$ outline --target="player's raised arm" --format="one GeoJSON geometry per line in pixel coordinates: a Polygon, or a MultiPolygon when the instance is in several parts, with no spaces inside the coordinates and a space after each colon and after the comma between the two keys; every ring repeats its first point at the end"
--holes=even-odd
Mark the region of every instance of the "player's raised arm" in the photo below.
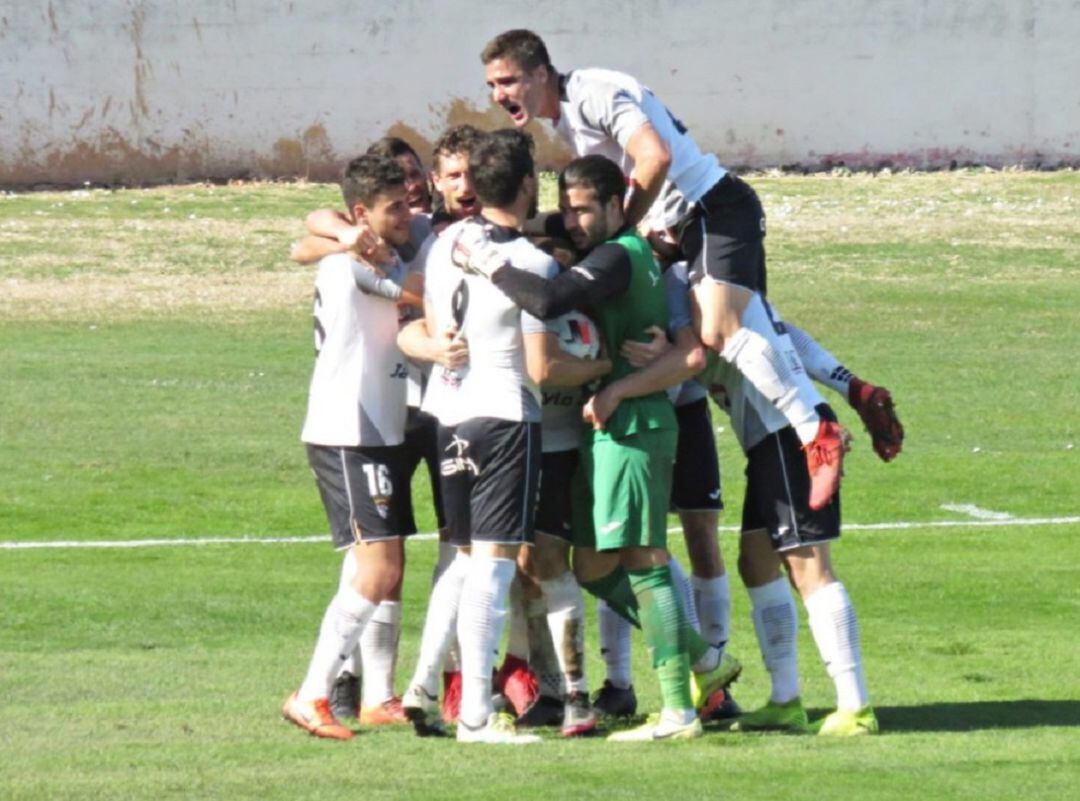
{"type": "Polygon", "coordinates": [[[348,248],[336,240],[310,234],[293,243],[290,249],[290,259],[296,263],[304,265],[316,263],[324,257],[332,254],[345,252],[348,248]]]}
{"type": "Polygon", "coordinates": [[[628,225],[635,225],[642,220],[659,195],[671,164],[671,155],[670,150],[650,122],[644,122],[630,138],[626,145],[626,151],[635,164],[630,177],[630,188],[625,201],[625,220],[628,225]]]}

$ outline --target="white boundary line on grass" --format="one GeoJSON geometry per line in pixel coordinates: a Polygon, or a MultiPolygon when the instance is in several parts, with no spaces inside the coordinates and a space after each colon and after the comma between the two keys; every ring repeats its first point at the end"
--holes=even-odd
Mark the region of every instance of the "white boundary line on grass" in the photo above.
{"type": "MultiPolygon", "coordinates": [[[[127,548],[193,546],[227,544],[288,544],[325,542],[330,539],[328,535],[289,537],[221,537],[100,541],[26,541],[0,542],[0,550],[68,549],[89,548],[127,548]]],[[[968,528],[1074,524],[1080,522],[1080,515],[1063,517],[954,520],[915,522],[907,521],[861,524],[844,524],[843,531],[887,531],[929,528],[968,528]]],[[[436,533],[422,533],[409,538],[416,540],[435,540],[436,533]]],[[[736,532],[739,527],[723,526],[719,531],[736,532]]],[[[681,532],[681,527],[669,528],[669,533],[681,532]]]]}

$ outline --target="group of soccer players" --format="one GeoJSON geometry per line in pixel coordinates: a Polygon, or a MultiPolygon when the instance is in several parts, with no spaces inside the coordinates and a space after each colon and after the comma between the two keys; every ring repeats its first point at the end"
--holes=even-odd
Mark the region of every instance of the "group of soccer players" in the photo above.
{"type": "Polygon", "coordinates": [[[633,628],[641,628],[658,681],[663,706],[642,725],[609,734],[617,742],[700,737],[703,721],[721,720],[735,731],[770,729],[848,736],[878,731],[866,688],[855,609],[831,565],[829,543],[840,535],[839,484],[847,434],[810,379],[843,393],[868,428],[877,454],[887,462],[899,453],[904,435],[887,390],[857,379],[807,333],[784,321],[766,298],[763,210],[752,188],[699,149],[682,124],[650,91],[628,75],[597,68],[558,73],[536,33],[512,29],[491,40],[481,54],[493,100],[507,111],[514,127],[489,133],[457,125],[437,140],[433,162],[434,206],[418,155],[401,140],[383,140],[347,166],[342,182],[346,212],[314,211],[293,258],[318,264],[315,304],[316,360],[303,435],[336,546],[345,553],[338,590],[327,607],[306,676],[282,708],[284,717],[314,735],[345,740],[354,734],[340,719],[357,715],[362,725],[411,721],[420,735],[444,735],[451,719],[459,742],[526,744],[540,739],[520,728],[559,724],[565,737],[594,733],[603,717],[633,716],[637,710],[628,658],[633,628]],[[738,569],[750,596],[754,627],[772,688],[766,705],[744,715],[727,692],[742,667],[727,651],[731,590],[716,536],[721,484],[706,395],[725,409],[748,462],[738,569]],[[440,549],[415,670],[401,699],[393,695],[405,537],[414,532],[410,478],[421,460],[428,462],[439,520],[440,549]],[[837,709],[811,724],[801,703],[795,648],[798,616],[789,582],[802,598],[815,642],[837,691],[837,709]],[[539,216],[532,142],[520,129],[534,119],[549,119],[577,156],[559,176],[560,213],[539,216]],[[599,693],[590,700],[585,672],[583,588],[599,599],[599,634],[607,673],[599,693]],[[592,319],[603,346],[598,358],[582,358],[561,347],[556,330],[580,312],[592,319]],[[692,570],[689,578],[667,550],[666,516],[673,505],[681,514],[692,570]],[[496,673],[495,663],[508,617],[507,659],[496,673]]]}

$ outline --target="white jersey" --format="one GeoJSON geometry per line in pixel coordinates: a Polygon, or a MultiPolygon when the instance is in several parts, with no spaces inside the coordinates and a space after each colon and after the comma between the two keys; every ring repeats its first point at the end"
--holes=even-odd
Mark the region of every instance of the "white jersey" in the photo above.
{"type": "MultiPolygon", "coordinates": [[[[353,260],[346,254],[334,254],[320,260],[316,279],[314,312],[316,359],[310,387],[307,414],[301,437],[305,443],[329,446],[388,446],[402,443],[406,413],[404,357],[397,346],[398,314],[395,302],[360,291],[353,276],[353,260]]],[[[400,263],[390,276],[399,282],[403,269],[400,263]]]]}
{"type": "MultiPolygon", "coordinates": [[[[689,299],[690,287],[687,263],[682,260],[671,265],[664,273],[664,279],[668,305],[668,332],[673,340],[679,329],[692,327],[692,318],[689,299]]],[[[707,393],[702,384],[692,378],[667,390],[674,406],[683,406],[706,397],[707,393]]]]}
{"type": "Polygon", "coordinates": [[[717,360],[699,377],[707,381],[709,393],[717,404],[727,412],[731,420],[732,428],[744,452],[748,451],[770,434],[781,430],[790,425],[786,418],[748,381],[735,366],[714,354],[709,358],[717,360]]]}
{"type": "MultiPolygon", "coordinates": [[[[431,367],[430,363],[419,364],[407,359],[406,368],[408,373],[407,384],[407,406],[420,409],[424,388],[430,374],[431,367]]],[[[407,273],[419,272],[423,276],[428,255],[432,246],[437,239],[439,234],[432,232],[429,219],[427,229],[427,235],[421,244],[417,247],[414,257],[407,263],[407,273]]],[[[422,316],[422,310],[416,314],[422,316]]]]}
{"type": "Polygon", "coordinates": [[[714,155],[702,153],[681,122],[644,86],[627,74],[610,70],[591,68],[572,71],[562,77],[560,115],[555,130],[568,142],[576,156],[595,154],[606,156],[618,164],[626,175],[630,175],[634,165],[625,150],[632,136],[644,123],[649,122],[670,150],[671,162],[666,181],[647,217],[654,228],[671,227],[689,211],[690,204],[695,203],[727,173],[714,155]]]}
{"type": "MultiPolygon", "coordinates": [[[[486,278],[465,274],[450,261],[451,248],[459,226],[470,223],[458,222],[448,228],[432,245],[425,266],[425,305],[433,316],[428,318],[429,333],[434,336],[456,326],[470,347],[468,366],[452,371],[438,364],[433,366],[421,408],[432,414],[445,426],[456,425],[467,419],[486,417],[513,421],[540,422],[540,391],[525,370],[524,334],[546,332],[545,324],[522,310],[486,278]]],[[[514,266],[547,278],[557,276],[558,266],[554,259],[520,236],[499,243],[501,229],[495,231],[497,246],[514,266]]]]}
{"type": "Polygon", "coordinates": [[[581,441],[583,429],[582,409],[587,398],[587,394],[583,387],[550,387],[544,386],[542,390],[542,452],[550,453],[577,449],[581,441]]]}

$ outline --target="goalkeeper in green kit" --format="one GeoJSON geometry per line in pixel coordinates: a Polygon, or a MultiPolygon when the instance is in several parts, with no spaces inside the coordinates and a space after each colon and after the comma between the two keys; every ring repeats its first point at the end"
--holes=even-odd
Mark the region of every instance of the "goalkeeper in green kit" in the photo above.
{"type": "Polygon", "coordinates": [[[619,397],[603,389],[586,404],[585,418],[594,424],[582,443],[581,475],[575,483],[574,514],[575,570],[583,586],[642,629],[660,682],[664,708],[643,726],[610,736],[616,742],[695,738],[703,733],[697,712],[738,676],[740,665],[703,640],[689,624],[668,565],[666,523],[678,424],[665,389],[695,374],[703,366],[703,350],[691,337],[643,369],[634,368],[619,353],[624,340],[648,340],[647,328],[667,328],[667,309],[664,285],[648,244],[624,219],[625,178],[618,165],[603,156],[591,155],[572,161],[559,177],[560,204],[567,235],[586,256],[577,265],[549,280],[515,268],[489,246],[479,224],[456,243],[455,262],[468,270],[483,274],[519,306],[537,317],[549,319],[573,310],[585,311],[595,320],[614,370],[604,379],[604,387],[618,380],[619,397]]]}

